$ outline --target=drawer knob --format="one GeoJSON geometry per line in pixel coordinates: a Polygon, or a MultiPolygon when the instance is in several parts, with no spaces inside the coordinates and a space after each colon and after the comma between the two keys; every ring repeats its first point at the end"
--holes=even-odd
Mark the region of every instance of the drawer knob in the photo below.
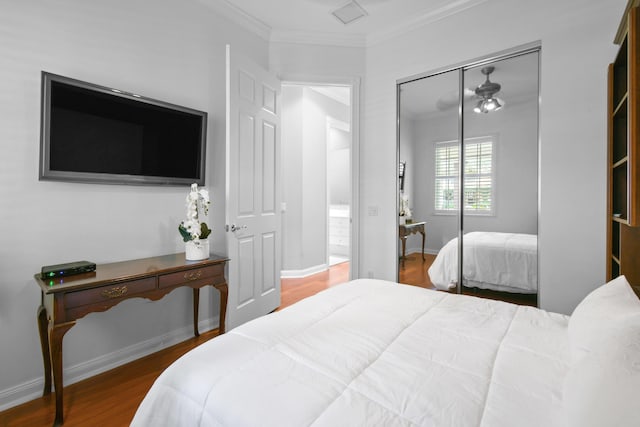
{"type": "Polygon", "coordinates": [[[192,281],[200,279],[202,275],[202,271],[200,270],[199,270],[195,272],[193,271],[185,273],[183,277],[184,277],[185,280],[192,281]]]}
{"type": "Polygon", "coordinates": [[[109,289],[103,290],[101,293],[102,296],[108,298],[117,298],[121,297],[126,294],[127,294],[128,290],[127,286],[126,285],[124,286],[116,287],[109,289]]]}

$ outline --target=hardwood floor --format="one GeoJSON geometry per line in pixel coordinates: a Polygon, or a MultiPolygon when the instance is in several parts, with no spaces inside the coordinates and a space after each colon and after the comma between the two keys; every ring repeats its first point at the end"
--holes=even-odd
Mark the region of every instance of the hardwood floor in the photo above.
{"type": "MultiPolygon", "coordinates": [[[[192,338],[174,346],[64,388],[64,412],[65,418],[64,427],[88,426],[128,426],[138,406],[159,374],[175,360],[191,349],[217,336],[218,330],[213,330],[192,338]]],[[[14,426],[52,426],[55,414],[55,399],[53,393],[48,396],[23,404],[0,413],[0,427],[14,426]]]]}
{"type": "MultiPolygon", "coordinates": [[[[158,352],[83,381],[65,387],[64,403],[65,427],[92,426],[128,426],[138,406],[155,380],[172,362],[191,349],[217,336],[219,331],[213,330],[158,352]]],[[[281,283],[281,309],[331,286],[347,281],[349,277],[349,262],[334,265],[330,270],[301,279],[283,279],[281,283]]],[[[55,399],[53,393],[48,396],[31,401],[0,413],[0,427],[52,426],[55,414],[55,399]]]]}
{"type": "Polygon", "coordinates": [[[399,265],[399,282],[402,283],[432,289],[436,289],[431,282],[427,271],[435,259],[435,255],[425,254],[425,260],[423,261],[420,253],[413,253],[406,256],[404,260],[400,260],[399,265]]]}
{"type": "MultiPolygon", "coordinates": [[[[65,399],[64,404],[65,418],[64,427],[88,426],[128,426],[138,406],[155,380],[166,367],[189,350],[217,336],[219,331],[213,330],[161,351],[83,381],[65,387],[65,399]]],[[[331,267],[330,270],[300,279],[281,279],[281,309],[327,288],[346,282],[349,278],[349,263],[342,263],[331,267]]],[[[0,413],[0,427],[27,426],[52,426],[55,408],[54,394],[28,402],[0,413]]],[[[419,254],[410,254],[405,260],[404,266],[400,270],[400,282],[427,288],[433,288],[427,273],[427,269],[435,257],[427,254],[423,262],[419,254]]],[[[486,296],[469,291],[471,295],[504,299],[499,295],[486,296]]]]}
{"type": "Polygon", "coordinates": [[[318,292],[349,280],[349,262],[344,262],[333,266],[329,270],[303,278],[297,278],[281,279],[281,304],[279,310],[309,296],[316,294],[318,292]]]}

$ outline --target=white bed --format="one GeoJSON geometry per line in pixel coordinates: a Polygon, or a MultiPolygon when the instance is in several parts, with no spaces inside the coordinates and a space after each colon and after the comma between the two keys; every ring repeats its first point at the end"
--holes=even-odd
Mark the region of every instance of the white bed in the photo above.
{"type": "MultiPolygon", "coordinates": [[[[465,234],[463,240],[464,286],[518,293],[537,293],[537,236],[529,234],[486,232],[470,232],[465,234]]],[[[458,280],[458,238],[453,238],[440,251],[428,271],[430,279],[436,288],[444,290],[455,287],[458,280]]]]}
{"type": "MultiPolygon", "coordinates": [[[[283,310],[242,325],[198,347],[175,362],[156,381],[136,413],[131,426],[522,426],[566,426],[568,417],[582,427],[603,419],[583,411],[583,400],[591,398],[582,371],[573,372],[576,361],[590,359],[573,353],[601,347],[598,337],[586,332],[603,305],[595,300],[575,322],[573,333],[578,341],[569,340],[572,326],[569,317],[533,308],[370,279],[361,279],[331,288],[283,310]]],[[[625,320],[640,332],[640,303],[625,283],[604,286],[609,303],[611,291],[625,297],[636,314],[636,322],[625,320]]],[[[598,396],[598,407],[611,401],[622,417],[638,417],[637,390],[629,395],[630,406],[619,407],[625,399],[598,396]]],[[[627,370],[640,371],[640,356],[636,355],[629,366],[616,361],[611,370],[625,369],[624,378],[634,378],[627,370]]],[[[640,334],[636,333],[636,351],[640,355],[640,334]]],[[[640,385],[638,372],[629,389],[640,385]]],[[[599,383],[594,392],[610,392],[599,383]]],[[[617,316],[627,313],[614,309],[617,316]]],[[[596,319],[603,328],[606,322],[596,319]]]]}

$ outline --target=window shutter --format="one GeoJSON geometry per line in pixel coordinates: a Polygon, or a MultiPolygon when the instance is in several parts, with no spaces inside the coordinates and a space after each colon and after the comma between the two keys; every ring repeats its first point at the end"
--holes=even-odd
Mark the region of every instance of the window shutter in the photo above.
{"type": "MultiPolygon", "coordinates": [[[[494,145],[492,136],[465,140],[464,179],[464,212],[469,213],[487,214],[493,213],[494,187],[494,145]]],[[[456,141],[435,143],[435,212],[456,212],[459,208],[459,195],[458,170],[460,163],[459,149],[456,141]]]]}
{"type": "Polygon", "coordinates": [[[486,141],[472,142],[465,143],[465,159],[464,208],[465,212],[491,213],[493,210],[493,140],[484,140],[486,141]]]}
{"type": "Polygon", "coordinates": [[[435,211],[452,211],[457,210],[459,195],[458,175],[459,161],[459,151],[456,142],[436,143],[435,160],[435,211]]]}

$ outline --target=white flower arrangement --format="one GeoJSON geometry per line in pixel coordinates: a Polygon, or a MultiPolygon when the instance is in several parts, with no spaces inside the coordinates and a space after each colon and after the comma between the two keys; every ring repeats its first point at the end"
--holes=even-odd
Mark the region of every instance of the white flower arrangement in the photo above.
{"type": "Polygon", "coordinates": [[[181,236],[185,242],[193,241],[197,244],[201,240],[207,239],[211,232],[211,230],[206,223],[200,221],[200,214],[208,215],[208,210],[210,203],[208,190],[201,188],[199,189],[197,184],[191,184],[191,189],[186,199],[187,215],[187,219],[181,222],[178,228],[181,236]]]}
{"type": "Polygon", "coordinates": [[[400,203],[399,216],[403,216],[409,219],[412,217],[412,214],[409,203],[409,199],[408,195],[402,194],[401,193],[400,199],[400,203]]]}

